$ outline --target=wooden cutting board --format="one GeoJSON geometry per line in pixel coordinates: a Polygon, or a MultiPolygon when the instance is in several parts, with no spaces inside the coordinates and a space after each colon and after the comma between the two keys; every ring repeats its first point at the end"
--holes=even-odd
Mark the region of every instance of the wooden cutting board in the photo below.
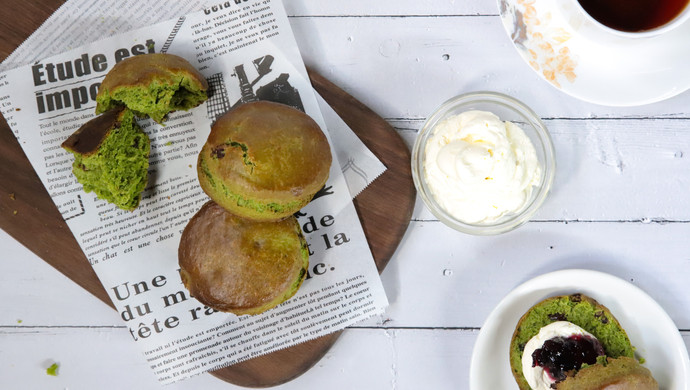
{"type": "MultiPolygon", "coordinates": [[[[309,76],[314,87],[388,169],[353,200],[379,272],[383,270],[396,249],[406,230],[412,214],[416,194],[411,176],[409,150],[397,133],[388,123],[360,102],[314,71],[309,70],[309,76]]],[[[114,308],[106,292],[55,205],[30,164],[4,118],[0,117],[0,209],[0,227],[17,240],[59,271],[107,304],[114,308]]],[[[338,332],[253,359],[210,373],[223,380],[244,387],[269,387],[284,383],[306,372],[328,351],[342,332],[338,332]]],[[[4,33],[0,43],[0,61],[5,58],[63,3],[59,0],[40,0],[29,2],[16,2],[10,7],[0,7],[0,30],[4,33]]]]}

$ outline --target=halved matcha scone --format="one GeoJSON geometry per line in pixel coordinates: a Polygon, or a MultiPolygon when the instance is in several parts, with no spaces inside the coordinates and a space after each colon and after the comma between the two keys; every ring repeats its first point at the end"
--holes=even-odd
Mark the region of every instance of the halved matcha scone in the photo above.
{"type": "Polygon", "coordinates": [[[214,202],[210,200],[197,212],[184,229],[179,246],[178,256],[181,277],[185,286],[196,299],[214,309],[239,315],[248,314],[258,314],[276,306],[294,295],[306,277],[309,255],[306,241],[296,218],[292,216],[277,222],[263,222],[249,220],[235,216],[214,202]]]}
{"type": "Polygon", "coordinates": [[[187,110],[197,106],[207,99],[208,84],[204,77],[185,59],[176,55],[161,53],[152,53],[133,56],[125,59],[115,65],[108,73],[101,84],[96,98],[97,104],[96,113],[102,113],[115,107],[124,105],[140,116],[148,115],[158,123],[162,123],[166,115],[170,112],[178,110],[187,110]]]}
{"type": "Polygon", "coordinates": [[[286,105],[262,101],[244,104],[223,115],[213,125],[209,136],[199,155],[197,168],[200,184],[209,197],[232,213],[247,218],[259,220],[277,220],[291,215],[309,203],[313,197],[325,184],[328,178],[332,159],[329,143],[319,126],[307,114],[286,105]]]}
{"type": "Polygon", "coordinates": [[[527,373],[540,383],[543,376],[548,376],[550,381],[562,381],[570,370],[578,371],[583,363],[589,365],[604,363],[606,358],[633,357],[634,350],[625,331],[608,309],[592,298],[582,294],[574,294],[549,298],[535,305],[522,316],[515,329],[510,345],[510,362],[513,375],[521,390],[528,390],[532,389],[525,375],[525,368],[535,370],[527,373]],[[533,367],[524,367],[525,362],[532,363],[533,367]],[[545,361],[543,368],[538,363],[545,361]],[[555,368],[548,367],[549,364],[555,365],[555,368]],[[548,372],[549,368],[558,372],[548,372]]]}
{"type": "Polygon", "coordinates": [[[85,124],[62,143],[62,147],[74,155],[73,172],[77,179],[83,186],[86,192],[94,192],[98,197],[114,204],[124,210],[134,210],[139,204],[142,192],[147,185],[150,147],[150,140],[137,124],[131,111],[123,108],[116,108],[96,117],[85,124]]]}

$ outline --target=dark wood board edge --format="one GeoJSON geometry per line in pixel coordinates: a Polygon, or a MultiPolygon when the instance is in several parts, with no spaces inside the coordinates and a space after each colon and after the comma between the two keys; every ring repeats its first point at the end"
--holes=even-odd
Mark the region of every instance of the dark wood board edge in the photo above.
{"type": "Polygon", "coordinates": [[[108,295],[44,186],[39,179],[4,118],[1,118],[0,125],[0,194],[0,227],[16,240],[63,274],[105,303],[114,308],[108,295]]]}
{"type": "Polygon", "coordinates": [[[66,1],[53,0],[11,1],[2,0],[0,3],[0,63],[7,57],[25,40],[50,16],[66,1]]]}
{"type": "MultiPolygon", "coordinates": [[[[114,308],[106,292],[52,200],[36,174],[5,120],[0,118],[0,183],[0,228],[56,269],[105,303],[114,308]]],[[[309,76],[315,88],[372,151],[387,166],[388,170],[354,200],[379,272],[383,271],[407,228],[413,211],[415,194],[410,172],[410,153],[403,141],[389,124],[364,105],[320,75],[310,69],[309,76]]],[[[234,384],[249,387],[269,387],[284,383],[306,372],[327,352],[343,331],[323,337],[212,372],[214,376],[234,384]]],[[[34,2],[19,2],[10,7],[0,7],[0,30],[3,36],[0,40],[0,58],[5,58],[64,2],[60,1],[41,0],[34,2]],[[18,19],[12,15],[24,15],[18,19]]]]}
{"type": "MultiPolygon", "coordinates": [[[[105,303],[114,308],[113,304],[89,263],[33,169],[23,151],[4,118],[0,116],[0,185],[0,227],[23,245],[105,303]]],[[[39,0],[28,2],[15,2],[4,4],[0,9],[0,62],[8,56],[64,2],[59,0],[39,0]]]]}
{"type": "Polygon", "coordinates": [[[354,199],[355,204],[379,272],[383,270],[395,251],[411,220],[416,194],[411,172],[411,153],[407,146],[392,126],[368,107],[313,70],[308,68],[309,77],[315,89],[347,124],[362,141],[379,159],[387,167],[386,171],[354,199]],[[377,245],[370,245],[373,241],[377,245]]]}

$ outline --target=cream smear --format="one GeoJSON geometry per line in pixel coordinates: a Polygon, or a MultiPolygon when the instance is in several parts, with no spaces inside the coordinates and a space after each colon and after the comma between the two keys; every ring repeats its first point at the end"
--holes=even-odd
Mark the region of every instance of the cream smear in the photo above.
{"type": "Polygon", "coordinates": [[[596,340],[594,336],[580,327],[572,323],[565,321],[556,321],[540,329],[539,333],[530,339],[525,346],[522,358],[522,369],[525,379],[533,390],[551,390],[551,385],[557,381],[550,377],[548,373],[543,367],[537,366],[533,366],[533,359],[532,355],[535,350],[543,347],[544,343],[548,340],[558,337],[569,337],[575,335],[581,335],[590,337],[596,340]]]}

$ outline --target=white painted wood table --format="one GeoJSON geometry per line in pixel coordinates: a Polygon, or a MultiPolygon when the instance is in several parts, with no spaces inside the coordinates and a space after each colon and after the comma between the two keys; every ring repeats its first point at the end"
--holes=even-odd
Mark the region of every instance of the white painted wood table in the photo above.
{"type": "MultiPolygon", "coordinates": [[[[632,108],[613,108],[577,101],[545,82],[519,57],[502,26],[494,0],[358,0],[334,2],[284,0],[306,63],[373,109],[393,125],[410,147],[426,116],[439,104],[454,95],[475,90],[492,90],[512,95],[533,108],[544,120],[554,138],[558,168],[551,195],[532,221],[514,232],[494,237],[477,237],[460,234],[438,222],[418,200],[408,232],[381,278],[391,304],[386,315],[347,329],[331,351],[310,371],[279,389],[468,389],[470,358],[481,325],[498,302],[516,286],[540,274],[569,267],[603,271],[626,280],[643,289],[665,309],[681,331],[685,343],[690,345],[690,239],[690,92],[663,102],[632,108]]],[[[156,389],[160,387],[116,313],[21,246],[4,232],[0,232],[0,389],[156,389]],[[60,365],[58,377],[46,376],[46,368],[55,361],[60,365]]],[[[229,389],[235,387],[205,374],[167,387],[171,389],[229,389]]]]}

